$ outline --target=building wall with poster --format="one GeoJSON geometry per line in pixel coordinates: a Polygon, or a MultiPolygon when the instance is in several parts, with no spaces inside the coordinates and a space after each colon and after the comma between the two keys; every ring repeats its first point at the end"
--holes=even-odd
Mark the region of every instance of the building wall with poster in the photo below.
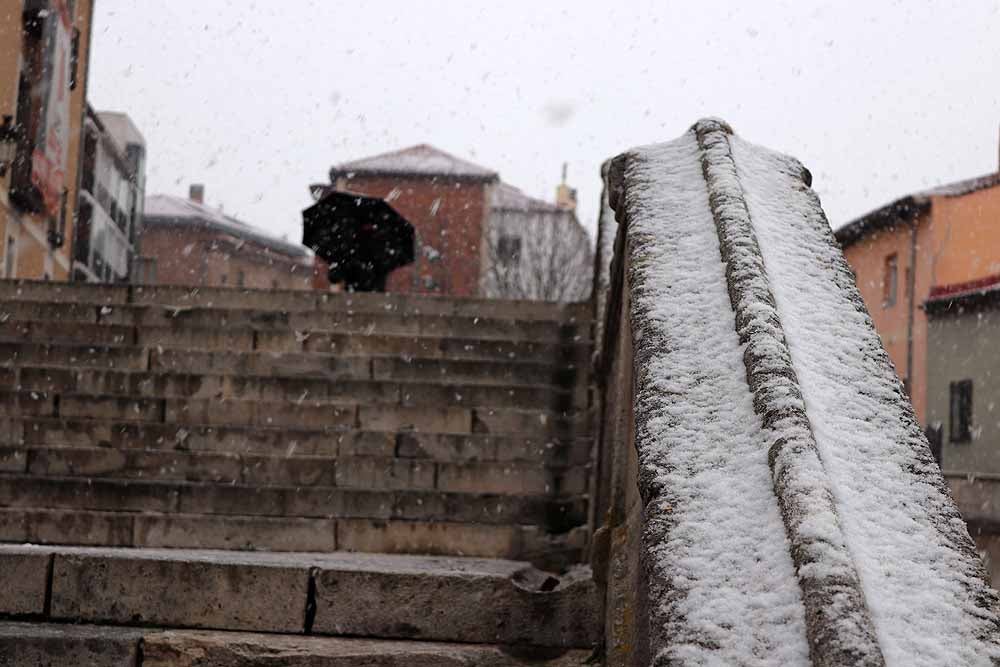
{"type": "Polygon", "coordinates": [[[16,157],[0,177],[0,277],[67,280],[71,275],[74,222],[79,182],[80,149],[84,116],[94,0],[0,0],[0,120],[8,119],[15,129],[16,157]]]}

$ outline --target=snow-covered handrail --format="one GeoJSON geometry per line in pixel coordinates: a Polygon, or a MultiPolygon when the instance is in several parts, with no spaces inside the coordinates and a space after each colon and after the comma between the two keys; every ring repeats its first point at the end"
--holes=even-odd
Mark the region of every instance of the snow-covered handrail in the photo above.
{"type": "MultiPolygon", "coordinates": [[[[614,533],[642,526],[642,585],[631,611],[646,610],[631,638],[649,645],[622,651],[661,664],[966,665],[1000,662],[999,603],[876,331],[811,186],[808,172],[798,161],[740,140],[721,120],[703,120],[677,141],[635,149],[616,158],[608,168],[608,199],[619,223],[612,281],[608,319],[621,322],[604,332],[631,337],[628,346],[599,340],[600,369],[626,379],[604,382],[604,422],[621,418],[621,398],[608,393],[627,391],[637,460],[632,476],[641,495],[641,518],[626,526],[629,507],[614,507],[628,491],[608,491],[608,520],[595,540],[595,549],[608,548],[609,615],[623,609],[615,550],[627,542],[614,533]],[[631,359],[613,358],[617,350],[631,350],[631,359]]],[[[620,619],[609,618],[609,655],[621,641],[620,619]]]]}

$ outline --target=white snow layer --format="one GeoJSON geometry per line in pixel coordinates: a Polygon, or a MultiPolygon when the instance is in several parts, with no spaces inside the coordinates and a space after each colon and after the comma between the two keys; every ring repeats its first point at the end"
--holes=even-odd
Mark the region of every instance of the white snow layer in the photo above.
{"type": "Polygon", "coordinates": [[[904,667],[989,664],[1000,659],[996,638],[995,596],[981,580],[981,570],[972,552],[961,545],[969,539],[933,461],[870,319],[860,303],[860,296],[813,192],[802,185],[797,161],[729,136],[737,170],[814,436],[887,665],[904,667]]]}
{"type": "MultiPolygon", "coordinates": [[[[728,136],[736,168],[735,191],[742,195],[763,261],[762,277],[774,298],[779,333],[783,332],[795,377],[785,400],[804,407],[807,423],[779,419],[766,430],[754,408],[743,347],[739,341],[697,137],[692,130],[676,141],[632,150],[627,156],[624,192],[636,394],[635,415],[640,484],[646,504],[644,531],[653,658],[666,664],[809,665],[804,604],[768,462],[768,446],[790,428],[811,430],[819,460],[808,472],[832,499],[840,544],[829,553],[812,553],[805,577],[836,574],[848,565],[857,574],[881,653],[890,667],[994,664],[1000,662],[996,592],[988,587],[965,526],[946,488],[814,193],[804,185],[799,162],[728,136]]],[[[798,528],[822,537],[835,524],[805,501],[798,528]]],[[[768,355],[785,352],[780,340],[750,340],[768,355]]],[[[753,316],[755,303],[742,305],[753,316]]]]}
{"type": "Polygon", "coordinates": [[[690,133],[674,142],[639,149],[629,155],[626,175],[631,297],[636,379],[636,441],[645,496],[651,612],[651,637],[656,658],[670,664],[715,665],[809,665],[803,605],[767,462],[768,439],[755,412],[739,343],[695,136],[690,133]]]}

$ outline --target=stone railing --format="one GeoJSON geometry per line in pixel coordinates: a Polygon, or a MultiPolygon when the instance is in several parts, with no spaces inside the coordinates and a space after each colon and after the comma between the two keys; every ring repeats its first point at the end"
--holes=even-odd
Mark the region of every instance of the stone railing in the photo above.
{"type": "Polygon", "coordinates": [[[811,186],[809,172],[795,160],[742,141],[721,121],[703,120],[677,141],[630,150],[605,164],[605,203],[600,224],[596,309],[599,322],[596,359],[600,422],[595,465],[592,559],[597,580],[605,589],[607,664],[965,665],[1000,661],[998,602],[946,483],[934,461],[811,186]]]}

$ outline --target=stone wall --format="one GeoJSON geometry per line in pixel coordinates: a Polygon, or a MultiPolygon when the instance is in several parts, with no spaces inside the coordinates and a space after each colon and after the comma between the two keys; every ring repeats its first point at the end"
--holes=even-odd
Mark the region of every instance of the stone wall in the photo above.
{"type": "Polygon", "coordinates": [[[599,422],[595,463],[592,565],[604,592],[607,665],[746,663],[756,659],[791,665],[975,664],[1000,658],[998,601],[946,483],[939,471],[813,191],[809,172],[797,161],[742,141],[721,121],[706,120],[674,142],[633,149],[610,162],[606,171],[607,198],[618,224],[596,349],[599,422]]]}

